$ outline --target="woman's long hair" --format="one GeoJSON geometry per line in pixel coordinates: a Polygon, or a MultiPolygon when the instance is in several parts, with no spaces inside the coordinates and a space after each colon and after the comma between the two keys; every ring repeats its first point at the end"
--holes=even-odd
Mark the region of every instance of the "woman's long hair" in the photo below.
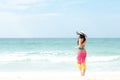
{"type": "Polygon", "coordinates": [[[81,33],[77,32],[76,32],[78,36],[79,34],[79,37],[77,41],[78,46],[79,44],[79,39],[83,39],[84,40],[80,43],[83,44],[86,40],[86,35],[84,33],[80,32],[81,33]]]}

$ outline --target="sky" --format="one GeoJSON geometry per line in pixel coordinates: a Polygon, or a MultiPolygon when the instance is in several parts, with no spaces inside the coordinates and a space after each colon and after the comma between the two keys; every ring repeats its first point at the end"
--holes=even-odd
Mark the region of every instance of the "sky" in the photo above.
{"type": "Polygon", "coordinates": [[[71,38],[76,37],[76,31],[84,31],[87,35],[88,37],[93,38],[120,38],[120,0],[0,0],[0,38],[30,38],[58,38],[71,38]]]}

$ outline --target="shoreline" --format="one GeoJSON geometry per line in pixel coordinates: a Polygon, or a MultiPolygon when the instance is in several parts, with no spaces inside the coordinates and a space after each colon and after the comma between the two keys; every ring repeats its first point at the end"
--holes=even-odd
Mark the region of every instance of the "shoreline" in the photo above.
{"type": "Polygon", "coordinates": [[[83,77],[80,76],[80,72],[0,72],[0,80],[120,80],[120,72],[87,72],[85,76],[83,77]]]}

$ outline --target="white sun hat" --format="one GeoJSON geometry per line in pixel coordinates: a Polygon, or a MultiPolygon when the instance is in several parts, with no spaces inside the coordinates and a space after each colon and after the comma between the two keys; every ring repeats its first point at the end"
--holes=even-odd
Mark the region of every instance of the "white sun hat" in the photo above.
{"type": "Polygon", "coordinates": [[[80,31],[79,33],[78,31],[76,32],[78,36],[79,35],[81,34],[85,36],[86,37],[87,37],[84,31],[80,31]]]}
{"type": "Polygon", "coordinates": [[[80,34],[85,34],[85,32],[84,31],[80,31],[80,34]]]}

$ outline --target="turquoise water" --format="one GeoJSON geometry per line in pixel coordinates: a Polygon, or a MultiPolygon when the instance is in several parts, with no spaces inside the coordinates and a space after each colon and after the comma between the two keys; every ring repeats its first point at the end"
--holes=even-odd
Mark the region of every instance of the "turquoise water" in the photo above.
{"type": "MultiPolygon", "coordinates": [[[[1,38],[0,41],[0,71],[8,71],[6,72],[13,71],[18,71],[16,72],[23,71],[37,71],[41,72],[58,71],[78,71],[78,69],[75,64],[77,55],[77,49],[73,48],[78,45],[76,45],[76,38],[1,38]]],[[[87,53],[87,71],[120,71],[120,67],[119,69],[120,63],[120,39],[118,38],[91,38],[89,39],[88,39],[86,47],[87,53]]]]}

